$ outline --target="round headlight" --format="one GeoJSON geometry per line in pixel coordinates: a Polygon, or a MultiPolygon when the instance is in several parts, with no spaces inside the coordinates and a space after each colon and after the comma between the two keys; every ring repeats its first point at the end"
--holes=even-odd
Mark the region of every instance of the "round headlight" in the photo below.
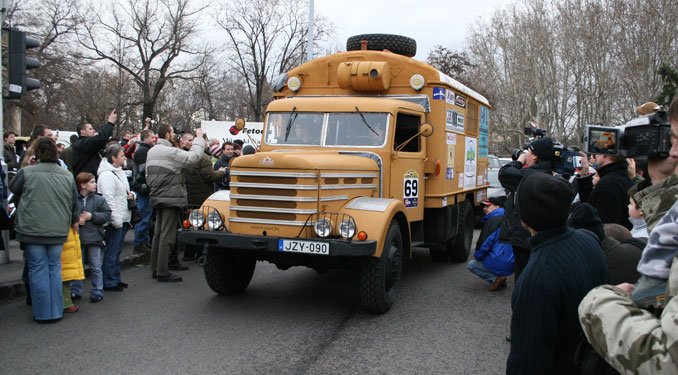
{"type": "Polygon", "coordinates": [[[201,211],[197,209],[190,211],[189,218],[189,220],[192,226],[196,228],[201,228],[204,224],[204,217],[201,211]]]}
{"type": "Polygon", "coordinates": [[[355,234],[356,229],[356,225],[353,219],[344,219],[340,224],[339,230],[341,237],[346,238],[352,238],[355,234]]]}
{"type": "Polygon", "coordinates": [[[331,233],[331,229],[332,225],[330,220],[326,218],[320,218],[314,225],[314,230],[317,236],[322,237],[328,237],[331,233]]]}
{"type": "Polygon", "coordinates": [[[214,210],[213,210],[208,213],[207,218],[207,225],[210,230],[216,230],[222,227],[223,222],[218,212],[214,210]]]}

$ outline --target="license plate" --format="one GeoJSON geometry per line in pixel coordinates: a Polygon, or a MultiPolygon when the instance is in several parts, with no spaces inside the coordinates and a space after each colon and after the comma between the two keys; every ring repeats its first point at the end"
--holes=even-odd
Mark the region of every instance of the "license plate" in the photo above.
{"type": "Polygon", "coordinates": [[[310,241],[305,241],[285,239],[279,239],[278,247],[278,251],[283,252],[290,252],[312,254],[329,255],[329,243],[318,242],[310,241]]]}

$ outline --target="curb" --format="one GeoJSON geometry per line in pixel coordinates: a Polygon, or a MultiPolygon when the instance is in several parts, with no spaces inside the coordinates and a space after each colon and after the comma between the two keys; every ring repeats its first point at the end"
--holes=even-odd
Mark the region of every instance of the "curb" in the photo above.
{"type": "MultiPolygon", "coordinates": [[[[10,282],[0,283],[0,303],[9,302],[22,298],[26,296],[26,292],[23,280],[19,279],[19,280],[10,282]]],[[[150,259],[150,253],[132,253],[121,259],[121,264],[123,268],[125,268],[142,263],[147,263],[150,259]]],[[[85,266],[85,276],[89,276],[89,269],[85,266]]]]}

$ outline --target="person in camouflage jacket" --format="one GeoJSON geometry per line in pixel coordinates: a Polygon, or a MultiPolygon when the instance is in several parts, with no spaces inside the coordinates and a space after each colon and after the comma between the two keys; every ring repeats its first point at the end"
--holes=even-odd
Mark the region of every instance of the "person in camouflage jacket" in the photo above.
{"type": "MultiPolygon", "coordinates": [[[[642,211],[649,233],[659,221],[678,199],[678,176],[674,173],[664,179],[634,194],[633,197],[642,211]]],[[[673,165],[675,170],[678,165],[674,161],[673,165]]]]}
{"type": "MultiPolygon", "coordinates": [[[[621,284],[617,286],[606,285],[593,289],[581,302],[578,309],[581,325],[588,340],[596,352],[600,355],[613,367],[622,374],[650,373],[665,374],[678,374],[678,298],[674,298],[678,291],[678,262],[675,254],[669,276],[667,297],[668,301],[660,317],[638,307],[629,297],[632,284],[621,284]]],[[[675,204],[655,228],[650,237],[649,247],[654,242],[658,247],[678,249],[678,204],[675,204]]]]}

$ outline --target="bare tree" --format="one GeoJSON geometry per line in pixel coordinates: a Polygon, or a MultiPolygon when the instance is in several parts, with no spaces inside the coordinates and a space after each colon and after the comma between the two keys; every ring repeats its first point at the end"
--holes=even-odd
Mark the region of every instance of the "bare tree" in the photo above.
{"type": "Polygon", "coordinates": [[[153,117],[156,103],[165,86],[173,80],[192,79],[211,51],[206,48],[193,47],[191,38],[197,34],[197,22],[204,7],[191,8],[188,0],[126,0],[124,4],[120,1],[105,2],[99,10],[89,12],[83,30],[78,33],[80,45],[87,51],[83,57],[96,61],[106,61],[114,64],[120,71],[130,76],[140,93],[138,102],[128,104],[141,104],[143,108],[142,118],[153,117]]]}
{"type": "Polygon", "coordinates": [[[433,66],[445,74],[453,78],[463,82],[465,80],[464,73],[471,67],[471,63],[465,52],[458,51],[454,51],[440,45],[436,45],[427,57],[427,63],[433,66]]]}
{"type": "MultiPolygon", "coordinates": [[[[307,26],[305,22],[308,16],[308,6],[305,0],[236,0],[223,5],[216,19],[218,25],[227,33],[229,41],[228,51],[233,57],[232,67],[238,76],[243,77],[249,97],[249,107],[255,121],[261,121],[265,105],[271,100],[271,93],[266,88],[274,74],[284,72],[301,62],[306,51],[306,42],[307,26]]],[[[326,22],[321,18],[316,24],[314,39],[321,40],[329,30],[326,22]]]]}
{"type": "Polygon", "coordinates": [[[43,123],[62,128],[71,119],[73,114],[64,104],[68,97],[68,93],[64,91],[64,87],[69,85],[74,69],[74,62],[70,53],[75,30],[81,25],[81,21],[76,11],[81,5],[79,0],[22,0],[12,2],[9,10],[5,25],[27,31],[29,35],[39,40],[41,45],[35,50],[31,50],[28,54],[34,54],[41,62],[41,68],[30,71],[30,75],[40,80],[42,84],[42,89],[33,91],[23,96],[21,100],[5,101],[6,113],[13,119],[5,121],[6,127],[14,127],[14,131],[25,133],[38,123],[43,123]],[[22,123],[23,132],[19,128],[19,120],[22,116],[22,123]]]}
{"type": "Polygon", "coordinates": [[[494,108],[491,139],[496,140],[495,150],[508,150],[522,144],[522,128],[531,122],[536,123],[562,142],[572,145],[578,144],[585,125],[595,123],[615,126],[635,116],[634,107],[657,96],[663,85],[659,71],[663,63],[674,67],[678,54],[678,30],[668,15],[678,13],[678,3],[670,0],[643,0],[636,2],[609,0],[526,0],[496,12],[488,23],[475,25],[469,37],[468,54],[474,66],[467,74],[467,80],[490,98],[494,108]]]}

